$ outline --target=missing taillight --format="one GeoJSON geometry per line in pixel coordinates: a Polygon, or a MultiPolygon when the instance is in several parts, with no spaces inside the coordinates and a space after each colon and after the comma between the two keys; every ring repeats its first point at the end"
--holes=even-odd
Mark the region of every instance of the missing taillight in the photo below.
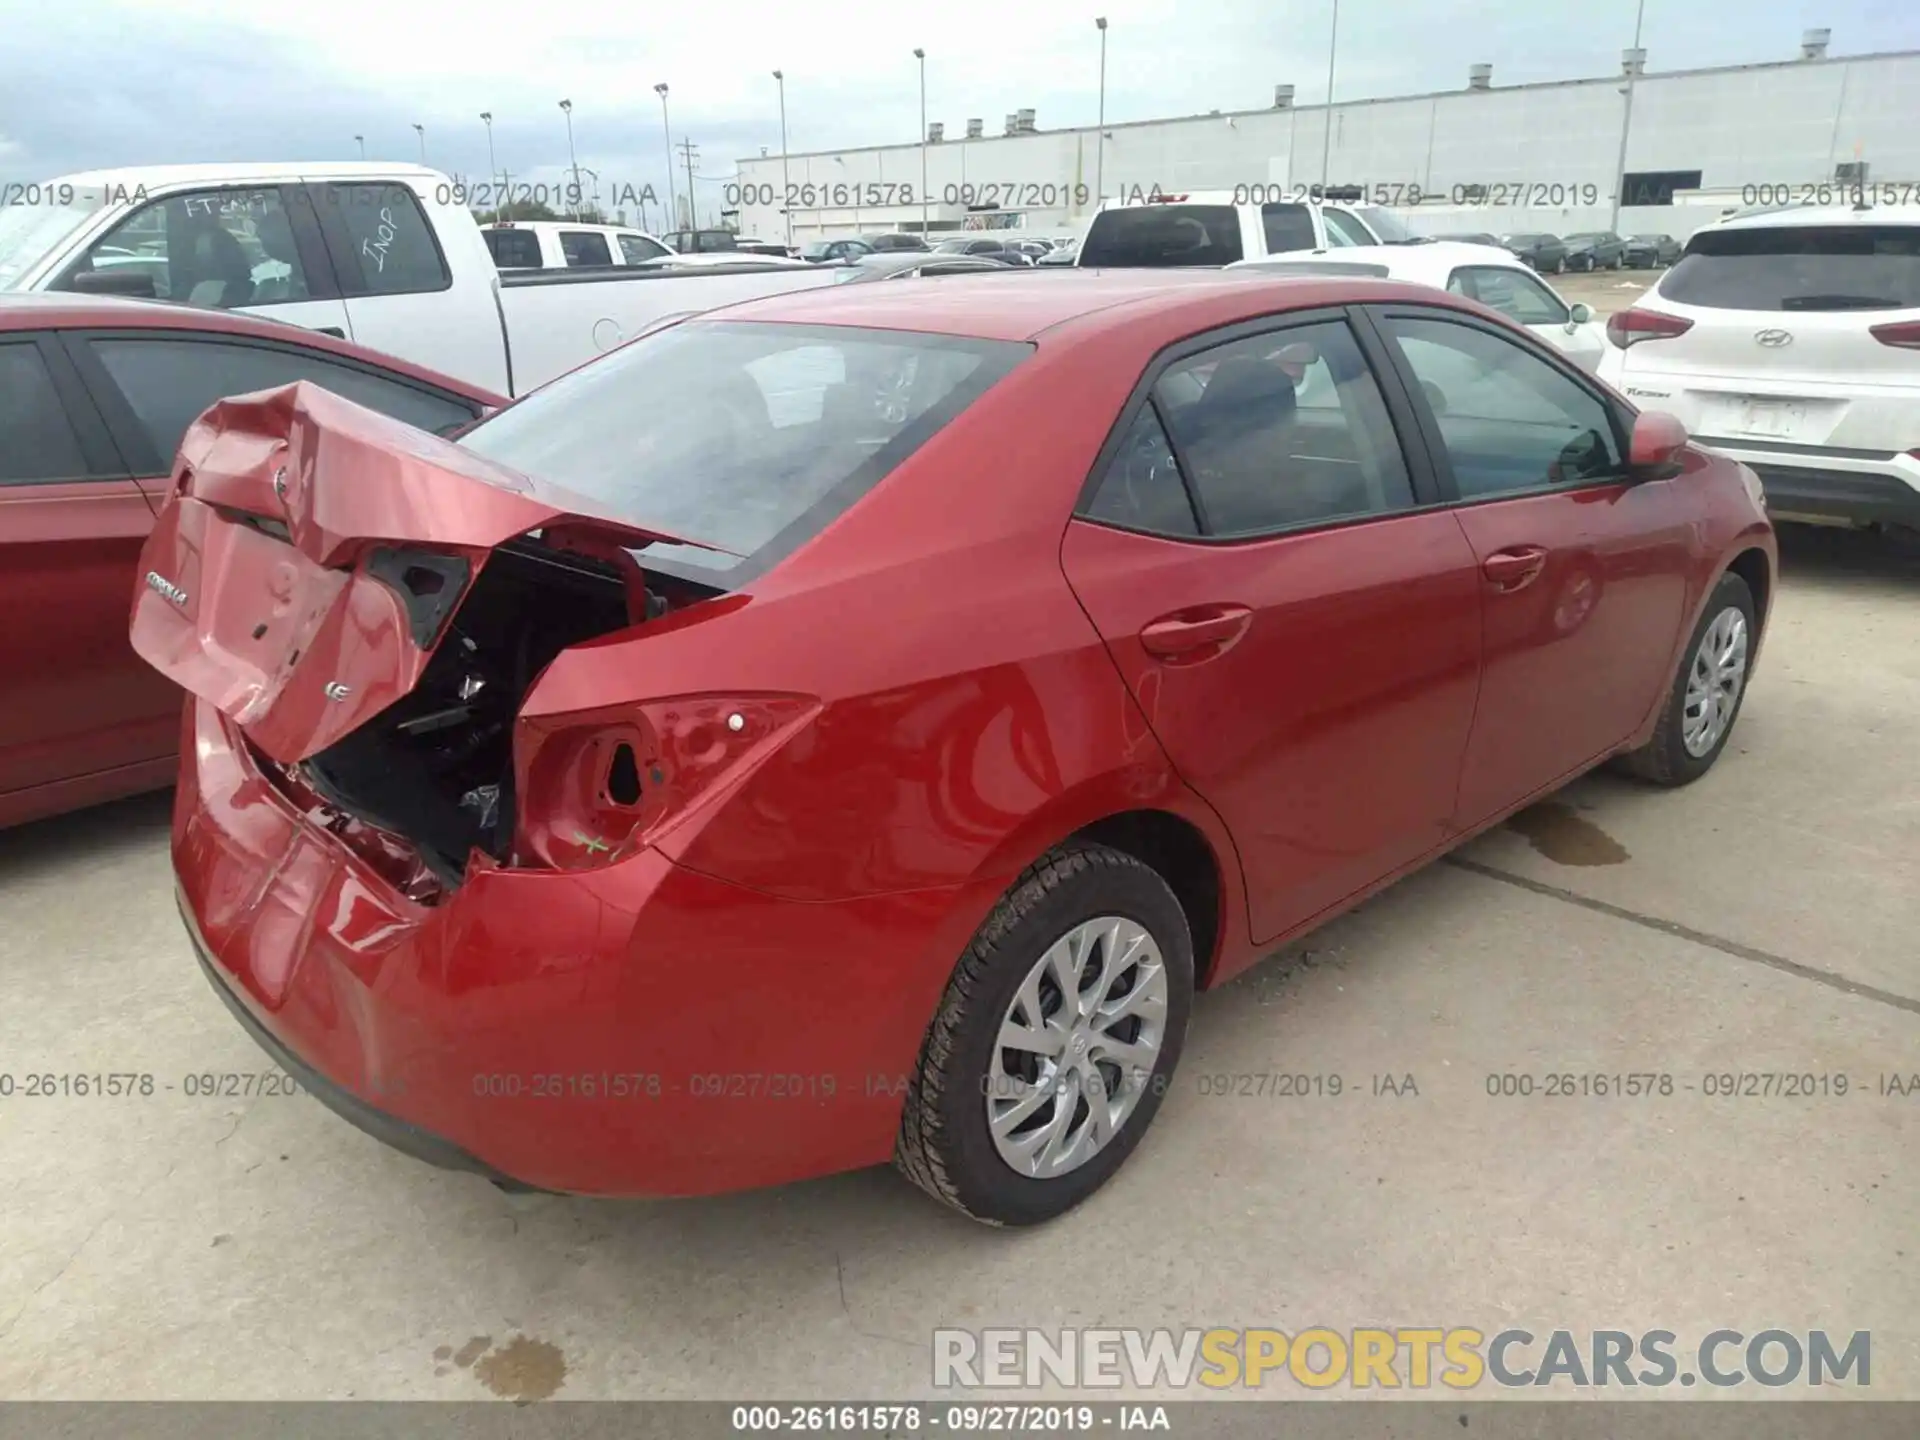
{"type": "Polygon", "coordinates": [[[818,701],[806,695],[682,695],[593,711],[520,720],[515,744],[516,802],[514,862],[577,870],[611,863],[652,842],[742,780],[818,711],[818,701]]]}
{"type": "Polygon", "coordinates": [[[641,796],[641,783],[638,765],[632,745],[624,742],[616,747],[609,769],[605,793],[614,804],[627,807],[638,804],[641,796]]]}

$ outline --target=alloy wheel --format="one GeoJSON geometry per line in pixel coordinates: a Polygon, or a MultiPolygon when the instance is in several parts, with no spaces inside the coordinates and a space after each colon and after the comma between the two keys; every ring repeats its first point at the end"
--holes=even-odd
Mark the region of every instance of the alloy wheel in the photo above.
{"type": "Polygon", "coordinates": [[[1683,743],[1688,754],[1697,759],[1711,752],[1727,732],[1738,704],[1746,676],[1749,648],[1747,619],[1740,609],[1730,605],[1717,614],[1704,633],[1690,662],[1681,723],[1683,743]]]}
{"type": "Polygon", "coordinates": [[[1078,924],[1046,949],[1021,982],[1003,1017],[986,1080],[987,1119],[994,1144],[1004,1163],[1024,1177],[1046,1180],[1075,1170],[1096,1156],[1118,1135],[1152,1082],[1166,1035],[1169,981],[1159,947],[1146,928],[1126,917],[1104,914],[1078,924]]]}

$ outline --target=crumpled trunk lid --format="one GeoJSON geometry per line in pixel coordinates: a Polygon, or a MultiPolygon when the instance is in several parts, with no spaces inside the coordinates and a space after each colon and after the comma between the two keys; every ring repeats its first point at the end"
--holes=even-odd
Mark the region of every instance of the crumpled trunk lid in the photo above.
{"type": "Polygon", "coordinates": [[[446,441],[303,382],[217,403],[189,428],[176,460],[171,496],[143,550],[130,621],[133,648],[164,675],[235,720],[259,752],[288,765],[321,752],[412,690],[494,547],[530,533],[624,559],[634,578],[639,571],[624,551],[658,541],[697,543],[595,514],[584,499],[505,469],[446,441]]]}

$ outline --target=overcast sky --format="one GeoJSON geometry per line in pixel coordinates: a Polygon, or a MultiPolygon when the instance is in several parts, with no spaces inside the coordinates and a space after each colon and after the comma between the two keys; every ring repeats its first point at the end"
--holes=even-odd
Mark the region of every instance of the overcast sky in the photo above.
{"type": "MultiPolygon", "coordinates": [[[[1109,122],[1268,106],[1275,83],[1295,83],[1299,104],[1324,99],[1331,0],[1087,0],[980,0],[829,5],[751,0],[662,4],[472,0],[318,0],[273,7],[233,0],[74,0],[60,5],[14,0],[0,29],[0,180],[29,181],[86,168],[195,161],[354,158],[362,134],[369,158],[418,160],[420,123],[431,165],[478,178],[489,170],[481,110],[491,110],[498,163],[517,178],[556,181],[567,160],[562,98],[571,98],[577,158],[607,183],[664,186],[662,118],[654,83],[668,81],[672,136],[698,145],[697,177],[721,181],[738,158],[781,145],[774,67],[785,70],[789,145],[794,152],[914,140],[920,127],[915,45],[927,49],[928,117],[960,132],[967,117],[983,117],[993,135],[1011,110],[1032,106],[1042,129],[1094,123],[1098,96],[1098,12],[1109,17],[1106,105],[1109,122]]],[[[1508,0],[1346,0],[1341,9],[1335,98],[1374,97],[1462,86],[1470,63],[1491,61],[1496,85],[1613,73],[1634,29],[1634,0],[1587,0],[1570,6],[1508,0]]],[[[1653,70],[1793,58],[1805,27],[1831,27],[1834,55],[1920,47],[1919,0],[1647,0],[1644,43],[1653,70]]]]}

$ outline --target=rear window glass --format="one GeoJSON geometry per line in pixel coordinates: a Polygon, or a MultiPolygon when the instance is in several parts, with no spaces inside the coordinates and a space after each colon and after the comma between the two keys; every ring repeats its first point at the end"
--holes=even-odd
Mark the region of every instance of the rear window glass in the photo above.
{"type": "Polygon", "coordinates": [[[1104,211],[1097,215],[1083,244],[1079,264],[1088,267],[1198,267],[1223,266],[1244,258],[1237,211],[1230,205],[1168,205],[1156,204],[1104,211]]]}
{"type": "Polygon", "coordinates": [[[1826,311],[1920,308],[1920,226],[1841,225],[1833,226],[1785,226],[1697,233],[1658,289],[1662,296],[1687,305],[1757,311],[1826,311]]]}
{"type": "Polygon", "coordinates": [[[333,256],[346,297],[436,292],[451,287],[451,277],[418,198],[407,186],[396,184],[331,184],[320,187],[320,202],[336,216],[346,251],[333,256]]]}
{"type": "Polygon", "coordinates": [[[489,229],[482,232],[496,266],[500,268],[541,268],[542,262],[539,242],[536,232],[518,229],[504,230],[489,229]]]}
{"type": "Polygon", "coordinates": [[[831,326],[767,325],[690,321],[653,333],[548,385],[469,431],[459,443],[484,457],[587,496],[612,515],[731,551],[665,544],[646,547],[643,563],[707,583],[741,583],[804,542],[843,512],[1032,351],[1021,343],[831,326]]]}

